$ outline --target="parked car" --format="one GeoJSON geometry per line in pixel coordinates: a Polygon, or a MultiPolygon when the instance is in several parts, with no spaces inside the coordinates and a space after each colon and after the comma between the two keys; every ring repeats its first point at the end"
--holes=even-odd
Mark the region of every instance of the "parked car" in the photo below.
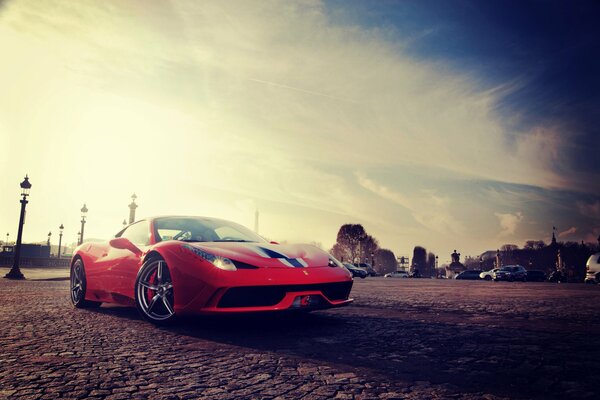
{"type": "Polygon", "coordinates": [[[368,276],[380,276],[380,275],[370,264],[364,263],[356,263],[352,265],[354,265],[359,268],[361,268],[368,272],[368,276]]]}
{"type": "Polygon", "coordinates": [[[455,277],[455,279],[460,280],[479,280],[480,278],[480,274],[483,272],[480,270],[468,270],[460,273],[455,277]]]}
{"type": "Polygon", "coordinates": [[[486,280],[489,281],[493,279],[493,275],[497,270],[498,272],[499,268],[496,268],[488,271],[484,271],[480,273],[480,279],[486,280]]]}
{"type": "Polygon", "coordinates": [[[550,275],[547,281],[556,283],[567,282],[567,276],[562,271],[558,270],[554,270],[550,275]]]}
{"type": "Polygon", "coordinates": [[[545,272],[540,270],[528,270],[526,273],[526,280],[532,282],[542,282],[546,281],[547,278],[545,272]]]}
{"type": "Polygon", "coordinates": [[[527,280],[527,271],[523,266],[519,265],[509,265],[501,268],[494,273],[493,277],[494,281],[523,281],[523,282],[527,280]]]}
{"type": "Polygon", "coordinates": [[[410,279],[411,278],[423,278],[423,277],[420,273],[419,271],[415,271],[409,274],[410,279]]]}
{"type": "Polygon", "coordinates": [[[600,253],[595,253],[588,258],[586,265],[586,272],[587,270],[585,281],[587,283],[600,283],[600,253]]]}
{"type": "Polygon", "coordinates": [[[361,268],[357,267],[352,264],[348,263],[343,263],[345,268],[351,273],[353,277],[358,277],[363,279],[367,277],[369,273],[365,270],[361,268]]]}
{"type": "Polygon", "coordinates": [[[384,275],[384,277],[389,278],[409,278],[409,274],[405,271],[393,271],[395,272],[388,273],[384,275]]]}

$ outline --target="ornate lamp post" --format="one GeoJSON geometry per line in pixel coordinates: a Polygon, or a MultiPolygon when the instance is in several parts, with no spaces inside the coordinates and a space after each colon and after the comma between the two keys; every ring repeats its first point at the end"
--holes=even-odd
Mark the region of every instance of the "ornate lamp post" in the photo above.
{"type": "Polygon", "coordinates": [[[132,198],[132,203],[129,204],[130,211],[129,218],[129,222],[130,224],[134,222],[135,220],[135,211],[138,206],[135,202],[135,201],[137,197],[134,192],[134,194],[130,197],[132,198]]]}
{"type": "Polygon", "coordinates": [[[62,223],[59,227],[59,244],[57,258],[60,259],[61,253],[61,248],[63,232],[64,228],[63,224],[62,223]]]}
{"type": "Polygon", "coordinates": [[[122,223],[123,227],[127,226],[127,221],[124,219],[122,223]]]}
{"type": "Polygon", "coordinates": [[[9,273],[5,275],[5,278],[12,279],[25,279],[24,275],[21,272],[19,266],[21,246],[23,227],[25,220],[25,209],[28,202],[27,197],[29,196],[29,192],[32,185],[29,181],[27,174],[23,181],[20,185],[22,192],[22,199],[20,200],[21,206],[20,216],[18,230],[17,239],[15,249],[13,265],[9,273]]]}
{"type": "Polygon", "coordinates": [[[85,203],[84,204],[80,211],[81,211],[82,214],[80,215],[82,216],[81,223],[80,235],[80,239],[78,244],[80,245],[83,243],[84,235],[84,229],[86,221],[86,215],[88,211],[88,210],[85,203]]]}
{"type": "Polygon", "coordinates": [[[52,235],[51,230],[48,234],[47,245],[50,246],[51,236],[52,235]]]}

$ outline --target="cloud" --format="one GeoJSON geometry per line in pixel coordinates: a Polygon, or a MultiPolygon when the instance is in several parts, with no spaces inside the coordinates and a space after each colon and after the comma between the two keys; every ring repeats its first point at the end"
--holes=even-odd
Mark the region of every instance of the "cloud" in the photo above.
{"type": "Polygon", "coordinates": [[[578,227],[572,227],[568,229],[559,233],[558,235],[559,237],[563,237],[571,235],[576,233],[578,229],[576,228],[578,227]]]}
{"type": "MultiPolygon", "coordinates": [[[[491,228],[484,232],[461,192],[448,190],[449,182],[486,181],[524,183],[544,187],[571,184],[557,171],[564,167],[557,149],[565,144],[560,127],[539,126],[531,131],[509,136],[506,120],[496,112],[499,101],[519,86],[512,83],[489,87],[467,72],[450,69],[445,63],[417,59],[384,28],[363,27],[330,19],[326,3],[315,1],[290,2],[202,1],[173,0],[168,2],[110,1],[25,0],[5,3],[0,21],[0,50],[5,56],[0,66],[0,141],[10,145],[0,152],[0,169],[20,174],[0,181],[0,192],[9,193],[26,172],[31,172],[37,197],[46,199],[38,211],[32,205],[29,232],[43,239],[54,217],[77,210],[86,199],[94,199],[104,207],[102,220],[88,226],[99,237],[112,234],[112,214],[123,218],[116,193],[140,192],[141,212],[209,212],[247,214],[252,224],[254,201],[261,211],[261,231],[278,237],[290,228],[309,238],[317,225],[337,223],[340,216],[368,222],[394,236],[402,225],[402,246],[418,240],[442,247],[451,239],[471,243],[495,239],[491,228]],[[270,218],[266,202],[271,210],[279,208],[277,218],[270,218]],[[28,148],[27,153],[9,152],[8,148],[28,148]],[[212,192],[232,194],[221,198],[212,192]],[[303,220],[303,228],[293,225],[303,220]]],[[[495,222],[492,210],[514,210],[523,198],[522,192],[509,196],[513,206],[491,207],[488,197],[477,203],[477,216],[486,215],[489,222],[495,222]]],[[[514,232],[523,215],[518,213],[499,218],[503,232],[514,232]]],[[[8,221],[17,211],[1,206],[0,221],[8,221]]],[[[600,215],[600,206],[582,204],[580,209],[600,215]]],[[[312,239],[328,244],[331,239],[323,236],[312,239]]],[[[68,226],[77,226],[77,212],[68,226]]]]}
{"type": "Polygon", "coordinates": [[[505,237],[514,235],[523,218],[522,212],[517,212],[513,214],[509,213],[495,213],[495,216],[498,218],[501,229],[501,231],[499,234],[500,237],[505,237]]]}
{"type": "Polygon", "coordinates": [[[422,226],[432,231],[448,234],[461,234],[465,231],[463,223],[454,218],[450,210],[450,206],[451,200],[447,197],[441,196],[434,190],[422,190],[419,192],[413,192],[408,195],[397,192],[369,178],[362,173],[356,173],[356,177],[360,186],[370,191],[380,197],[405,208],[410,211],[413,218],[422,226]]]}
{"type": "Polygon", "coordinates": [[[576,204],[580,214],[587,218],[595,220],[600,220],[600,201],[596,201],[591,203],[587,202],[580,201],[576,203],[576,204]]]}

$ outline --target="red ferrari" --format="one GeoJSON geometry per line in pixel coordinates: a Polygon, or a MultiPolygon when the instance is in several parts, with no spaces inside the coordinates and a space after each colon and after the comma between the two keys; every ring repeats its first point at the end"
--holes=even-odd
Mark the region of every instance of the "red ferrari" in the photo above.
{"type": "Polygon", "coordinates": [[[96,307],[105,302],[136,306],[142,316],[153,323],[162,324],[171,322],[178,316],[194,314],[215,314],[288,310],[312,310],[344,306],[353,301],[349,297],[353,281],[350,273],[332,256],[312,245],[281,245],[267,242],[255,233],[235,223],[218,219],[199,217],[157,217],[136,222],[126,227],[108,242],[83,244],[76,249],[71,264],[70,282],[72,303],[79,308],[96,307]]]}

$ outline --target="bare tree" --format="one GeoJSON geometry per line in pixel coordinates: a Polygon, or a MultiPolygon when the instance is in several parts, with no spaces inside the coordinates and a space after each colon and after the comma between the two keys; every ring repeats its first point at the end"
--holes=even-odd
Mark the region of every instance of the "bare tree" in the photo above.
{"type": "Polygon", "coordinates": [[[340,227],[337,236],[337,240],[331,251],[335,258],[349,262],[359,261],[361,254],[361,250],[362,242],[368,237],[362,225],[358,224],[345,224],[340,227]]]}

